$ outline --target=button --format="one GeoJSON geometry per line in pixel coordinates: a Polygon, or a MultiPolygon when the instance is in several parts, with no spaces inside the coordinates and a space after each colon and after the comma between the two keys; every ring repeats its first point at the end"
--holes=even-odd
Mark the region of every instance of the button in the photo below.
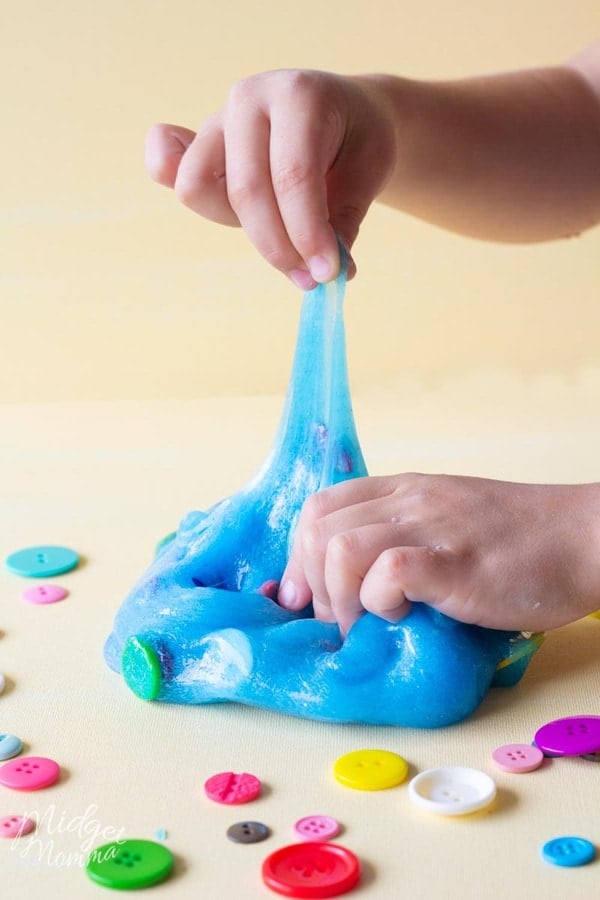
{"type": "Polygon", "coordinates": [[[116,889],[132,889],[148,887],[166,879],[171,872],[174,864],[173,854],[163,845],[150,840],[128,839],[102,845],[91,852],[86,863],[86,872],[90,879],[103,886],[116,889]]]}
{"type": "Polygon", "coordinates": [[[334,777],[342,784],[353,789],[364,790],[381,790],[393,787],[404,781],[408,773],[408,764],[400,755],[384,750],[359,750],[344,755],[337,759],[334,765],[334,777]]]}
{"type": "Polygon", "coordinates": [[[31,756],[14,759],[0,767],[0,784],[13,789],[29,791],[45,788],[54,784],[60,778],[60,768],[56,762],[44,757],[31,756]]]}
{"type": "Polygon", "coordinates": [[[134,635],[125,644],[121,660],[121,669],[126,682],[132,691],[140,698],[146,700],[153,700],[157,698],[161,690],[162,678],[162,670],[159,657],[150,643],[134,635]]]}
{"type": "Polygon", "coordinates": [[[511,773],[525,773],[533,771],[541,766],[545,756],[539,748],[524,744],[508,744],[498,748],[492,753],[492,758],[497,766],[503,771],[511,773]]]}
{"type": "Polygon", "coordinates": [[[172,532],[160,540],[157,544],[155,548],[155,558],[163,552],[173,541],[177,537],[177,532],[172,532]]]}
{"type": "Polygon", "coordinates": [[[594,762],[600,762],[600,752],[594,752],[592,753],[582,754],[581,757],[583,759],[594,762]]]}
{"type": "Polygon", "coordinates": [[[247,844],[260,842],[266,839],[270,833],[268,827],[262,823],[251,821],[245,821],[231,825],[226,832],[228,838],[235,843],[247,844]]]}
{"type": "Polygon", "coordinates": [[[360,863],[356,856],[344,847],[335,844],[318,842],[304,842],[281,848],[273,853],[263,862],[262,875],[264,883],[274,891],[289,897],[312,898],[323,898],[337,896],[351,890],[360,880],[360,863]]]}
{"type": "Polygon", "coordinates": [[[26,602],[37,605],[54,603],[63,599],[68,596],[68,591],[58,585],[46,584],[33,587],[26,590],[23,594],[23,598],[26,602]]]}
{"type": "Polygon", "coordinates": [[[27,817],[19,816],[6,816],[0,819],[0,837],[10,838],[14,838],[31,833],[35,829],[35,824],[33,820],[27,817]]]}
{"type": "Polygon", "coordinates": [[[37,546],[18,551],[10,555],[6,560],[6,567],[15,574],[27,577],[47,577],[65,573],[75,568],[79,562],[79,555],[69,548],[57,546],[37,546]]]}
{"type": "Polygon", "coordinates": [[[554,720],[541,727],[535,734],[535,744],[545,753],[561,756],[570,755],[579,755],[600,751],[600,716],[573,716],[554,720]]]}
{"type": "Polygon", "coordinates": [[[259,779],[249,773],[236,774],[232,772],[223,772],[213,776],[205,782],[204,787],[207,797],[216,802],[234,805],[249,802],[258,797],[261,791],[261,783],[259,779]]]}
{"type": "Polygon", "coordinates": [[[258,593],[264,596],[269,599],[276,601],[277,599],[280,582],[273,579],[264,582],[258,589],[258,593]]]}
{"type": "Polygon", "coordinates": [[[591,842],[584,838],[573,836],[563,836],[548,841],[542,848],[542,856],[546,861],[562,867],[573,867],[583,865],[595,859],[595,847],[591,842]]]}
{"type": "Polygon", "coordinates": [[[496,787],[494,782],[486,773],[472,768],[457,766],[445,766],[425,771],[413,778],[409,784],[409,797],[415,805],[428,811],[445,815],[463,815],[483,808],[489,805],[496,795],[496,787]]]}
{"type": "Polygon", "coordinates": [[[23,746],[21,740],[13,734],[0,734],[0,760],[8,760],[18,755],[21,751],[23,746]]]}
{"type": "Polygon", "coordinates": [[[320,841],[326,841],[336,836],[340,833],[341,827],[338,821],[331,817],[324,815],[315,815],[301,818],[294,824],[293,829],[296,835],[303,840],[320,841]]]}

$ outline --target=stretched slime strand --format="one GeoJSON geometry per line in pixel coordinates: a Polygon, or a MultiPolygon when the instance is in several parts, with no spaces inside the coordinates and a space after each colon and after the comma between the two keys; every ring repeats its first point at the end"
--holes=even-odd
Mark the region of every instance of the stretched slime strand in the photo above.
{"type": "Polygon", "coordinates": [[[315,620],[310,609],[291,614],[272,601],[288,558],[297,519],[306,497],[324,487],[367,474],[355,427],[348,382],[343,317],[346,259],[336,282],[319,286],[304,296],[293,365],[282,417],[270,455],[250,483],[206,512],[194,511],[184,518],[174,538],[163,542],[153,563],[122,604],[104,650],[108,664],[123,675],[128,686],[141,698],[195,704],[231,700],[300,716],[331,721],[435,727],[456,722],[470,714],[482,700],[495,675],[497,665],[504,659],[501,683],[508,685],[519,679],[537,645],[521,645],[517,668],[509,663],[515,652],[514,635],[457,623],[418,603],[407,618],[395,626],[367,613],[353,627],[342,645],[337,626],[315,620]]]}

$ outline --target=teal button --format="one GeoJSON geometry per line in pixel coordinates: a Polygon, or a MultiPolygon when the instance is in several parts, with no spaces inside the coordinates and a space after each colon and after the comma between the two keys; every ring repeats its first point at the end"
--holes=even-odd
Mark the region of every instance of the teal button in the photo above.
{"type": "Polygon", "coordinates": [[[153,841],[138,839],[129,839],[121,841],[111,842],[94,849],[90,854],[86,863],[86,872],[89,878],[102,886],[117,889],[134,889],[148,887],[166,879],[171,872],[174,864],[173,854],[165,847],[153,841]]]}
{"type": "Polygon", "coordinates": [[[22,741],[17,736],[10,734],[0,734],[0,760],[8,760],[18,755],[23,748],[22,741]]]}
{"type": "Polygon", "coordinates": [[[62,574],[72,570],[79,564],[79,554],[69,548],[58,546],[36,546],[18,551],[8,556],[5,562],[8,569],[15,574],[26,577],[47,577],[62,574]]]}

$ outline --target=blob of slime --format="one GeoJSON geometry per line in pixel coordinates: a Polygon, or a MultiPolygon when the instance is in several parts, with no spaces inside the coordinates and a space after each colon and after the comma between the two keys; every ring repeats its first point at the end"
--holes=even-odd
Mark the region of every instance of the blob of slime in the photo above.
{"type": "Polygon", "coordinates": [[[367,613],[357,621],[342,644],[337,625],[315,620],[310,607],[297,614],[283,609],[270,597],[286,566],[297,519],[306,497],[324,487],[368,474],[356,433],[349,391],[342,310],[346,278],[345,269],[334,283],[318,286],[304,296],[294,361],[283,414],[272,450],[260,471],[244,488],[205,511],[188,513],[172,538],[163,542],[155,560],[122,604],[104,649],[108,666],[121,673],[131,690],[142,699],[191,704],[233,701],[303,717],[339,723],[354,722],[428,728],[448,725],[462,720],[477,708],[491,685],[512,685],[520,679],[541,640],[459,623],[422,604],[414,604],[408,616],[396,625],[367,613]]]}

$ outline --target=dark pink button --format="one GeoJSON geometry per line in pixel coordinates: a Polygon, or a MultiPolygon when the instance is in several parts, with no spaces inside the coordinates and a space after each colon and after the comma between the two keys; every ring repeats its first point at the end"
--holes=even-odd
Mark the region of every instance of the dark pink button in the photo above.
{"type": "Polygon", "coordinates": [[[45,584],[32,587],[23,592],[23,598],[26,602],[37,605],[54,603],[63,599],[68,596],[68,591],[60,586],[51,584],[45,584]]]}
{"type": "Polygon", "coordinates": [[[498,767],[505,772],[514,773],[523,773],[530,772],[540,767],[544,759],[544,755],[538,747],[524,744],[509,744],[498,748],[492,753],[492,758],[498,767]]]}
{"type": "Polygon", "coordinates": [[[33,820],[29,818],[21,816],[6,816],[0,819],[0,837],[10,838],[14,838],[31,833],[35,829],[35,824],[33,820]]]}
{"type": "Polygon", "coordinates": [[[261,782],[256,776],[247,773],[237,774],[230,772],[223,772],[213,776],[205,782],[204,787],[207,797],[216,802],[234,805],[249,802],[258,797],[261,791],[261,782]]]}
{"type": "Polygon", "coordinates": [[[541,727],[535,734],[535,745],[544,753],[560,756],[570,755],[577,756],[600,750],[600,716],[573,716],[554,720],[541,727]]]}
{"type": "Polygon", "coordinates": [[[326,841],[338,835],[340,831],[340,825],[338,821],[330,816],[323,815],[305,816],[294,823],[293,829],[295,834],[300,838],[304,840],[317,841],[326,841]]]}
{"type": "Polygon", "coordinates": [[[9,761],[0,767],[0,784],[16,790],[32,791],[48,787],[54,784],[60,778],[60,767],[55,761],[44,757],[31,756],[33,757],[18,757],[9,761]]]}

